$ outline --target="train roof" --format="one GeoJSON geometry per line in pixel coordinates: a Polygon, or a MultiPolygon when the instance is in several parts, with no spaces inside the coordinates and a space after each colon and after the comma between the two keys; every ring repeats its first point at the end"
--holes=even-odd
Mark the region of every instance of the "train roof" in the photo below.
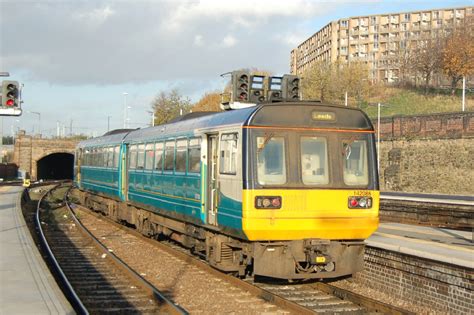
{"type": "Polygon", "coordinates": [[[370,120],[363,111],[355,108],[325,104],[317,102],[300,101],[294,102],[268,103],[246,108],[202,115],[195,115],[162,125],[106,136],[99,137],[81,142],[78,146],[92,146],[108,144],[112,145],[122,142],[138,142],[161,138],[171,135],[179,137],[193,134],[197,131],[203,132],[217,128],[230,127],[254,126],[259,127],[265,126],[309,128],[338,129],[374,130],[370,120]]]}

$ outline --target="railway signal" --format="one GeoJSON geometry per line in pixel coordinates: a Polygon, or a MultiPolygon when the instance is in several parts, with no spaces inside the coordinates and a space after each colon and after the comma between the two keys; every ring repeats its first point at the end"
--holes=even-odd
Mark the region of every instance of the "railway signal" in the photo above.
{"type": "Polygon", "coordinates": [[[259,75],[254,75],[252,76],[251,77],[251,83],[250,96],[250,100],[249,98],[250,103],[260,103],[265,101],[264,84],[264,82],[265,76],[259,75]]]}
{"type": "Polygon", "coordinates": [[[250,74],[245,71],[233,71],[232,74],[232,88],[233,86],[232,100],[235,102],[240,102],[244,103],[249,102],[250,86],[250,74]]]}
{"type": "Polygon", "coordinates": [[[288,100],[299,100],[299,86],[300,80],[298,76],[294,75],[284,75],[282,79],[282,83],[283,99],[288,100]]]}
{"type": "Polygon", "coordinates": [[[275,102],[282,101],[282,77],[273,76],[268,78],[268,85],[267,100],[271,102],[275,102]]]}
{"type": "Polygon", "coordinates": [[[0,116],[17,116],[21,115],[20,83],[17,81],[6,80],[2,82],[2,90],[1,88],[2,93],[0,111],[0,116]]]}

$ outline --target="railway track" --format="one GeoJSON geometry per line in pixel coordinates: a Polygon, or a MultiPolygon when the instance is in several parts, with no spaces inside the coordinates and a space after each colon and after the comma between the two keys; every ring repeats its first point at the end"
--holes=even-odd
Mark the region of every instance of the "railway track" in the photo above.
{"type": "Polygon", "coordinates": [[[69,207],[58,196],[65,195],[69,187],[61,184],[55,186],[44,194],[38,203],[36,221],[42,243],[49,260],[62,287],[71,303],[79,314],[109,314],[113,313],[142,314],[162,313],[167,314],[188,314],[185,310],[178,306],[143,279],[113,254],[100,244],[77,219],[69,207]]]}
{"type": "MultiPolygon", "coordinates": [[[[407,311],[394,306],[386,304],[322,282],[299,283],[293,284],[266,280],[261,282],[257,282],[250,278],[243,280],[223,273],[214,269],[201,260],[192,255],[184,248],[169,241],[158,241],[145,237],[134,230],[116,223],[101,215],[77,205],[73,206],[85,218],[86,214],[94,216],[95,221],[102,220],[114,226],[112,239],[106,236],[108,244],[116,249],[113,239],[126,239],[128,248],[144,248],[144,243],[151,245],[153,249],[165,252],[173,259],[179,259],[170,263],[185,269],[198,268],[209,274],[208,278],[215,277],[245,291],[262,300],[270,302],[280,308],[296,314],[368,314],[377,312],[387,314],[412,314],[407,311]],[[126,237],[131,234],[135,237],[126,237]]],[[[97,227],[94,231],[100,239],[102,235],[110,235],[112,230],[100,232],[101,227],[97,227]]],[[[191,307],[190,313],[202,311],[191,307]]],[[[186,304],[180,303],[187,309],[186,304]]],[[[161,257],[167,256],[160,253],[161,257]]],[[[209,290],[214,289],[210,286],[209,290]]]]}

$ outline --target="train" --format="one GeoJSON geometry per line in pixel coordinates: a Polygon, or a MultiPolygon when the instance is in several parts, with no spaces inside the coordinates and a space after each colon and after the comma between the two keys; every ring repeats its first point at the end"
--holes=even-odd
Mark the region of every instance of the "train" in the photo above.
{"type": "Polygon", "coordinates": [[[359,109],[309,101],[285,101],[276,103],[262,103],[255,106],[215,113],[192,113],[167,124],[136,130],[123,130],[80,142],[76,149],[74,167],[74,181],[80,203],[119,222],[132,226],[145,235],[156,238],[167,238],[178,242],[219,270],[241,276],[256,276],[292,280],[335,278],[350,275],[363,269],[364,241],[378,228],[379,189],[374,128],[366,114],[359,109]]]}

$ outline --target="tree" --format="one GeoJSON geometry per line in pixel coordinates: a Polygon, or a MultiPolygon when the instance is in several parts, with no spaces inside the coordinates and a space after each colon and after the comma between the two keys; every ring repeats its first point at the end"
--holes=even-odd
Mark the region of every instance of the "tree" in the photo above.
{"type": "Polygon", "coordinates": [[[190,99],[179,94],[178,90],[174,89],[167,93],[162,91],[156,96],[151,105],[153,110],[155,114],[155,125],[163,124],[166,123],[182,114],[189,112],[191,109],[191,103],[190,99]]]}
{"type": "Polygon", "coordinates": [[[450,78],[451,84],[451,93],[454,95],[457,84],[462,78],[464,76],[470,75],[474,73],[474,34],[470,28],[466,29],[458,30],[452,33],[446,40],[442,54],[442,67],[445,74],[450,78]]]}
{"type": "Polygon", "coordinates": [[[413,48],[411,56],[411,63],[415,71],[420,75],[423,82],[425,93],[427,92],[431,79],[435,73],[439,72],[441,68],[441,61],[442,41],[438,38],[426,38],[421,40],[417,41],[413,48]]]}
{"type": "Polygon", "coordinates": [[[302,88],[303,95],[304,99],[308,100],[313,99],[319,99],[322,101],[332,98],[331,97],[330,89],[334,82],[334,67],[331,63],[323,61],[318,60],[309,68],[303,73],[302,88]]]}
{"type": "Polygon", "coordinates": [[[359,104],[364,98],[368,97],[370,85],[369,82],[369,69],[367,65],[363,62],[353,61],[348,63],[342,64],[338,69],[337,75],[338,79],[336,82],[339,84],[335,86],[335,90],[339,91],[343,91],[354,97],[359,104]]]}
{"type": "Polygon", "coordinates": [[[193,113],[194,112],[201,111],[221,111],[220,105],[221,103],[221,95],[218,91],[214,92],[205,93],[203,97],[196,103],[194,105],[192,108],[193,113]]]}

